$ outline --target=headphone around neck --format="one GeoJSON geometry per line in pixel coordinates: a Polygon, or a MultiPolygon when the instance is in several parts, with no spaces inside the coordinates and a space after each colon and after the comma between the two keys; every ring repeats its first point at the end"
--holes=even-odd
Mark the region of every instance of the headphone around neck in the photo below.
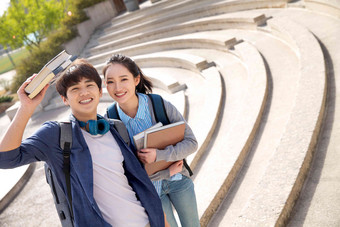
{"type": "Polygon", "coordinates": [[[86,131],[87,131],[92,135],[96,135],[100,134],[103,135],[109,131],[110,127],[110,126],[109,122],[104,119],[101,119],[97,120],[88,120],[87,122],[79,121],[78,120],[80,127],[84,127],[86,131]]]}

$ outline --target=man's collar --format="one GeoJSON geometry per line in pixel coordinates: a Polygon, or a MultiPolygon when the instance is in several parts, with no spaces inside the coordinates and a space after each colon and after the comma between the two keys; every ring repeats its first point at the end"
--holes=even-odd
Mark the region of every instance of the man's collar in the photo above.
{"type": "MultiPolygon", "coordinates": [[[[69,119],[71,121],[75,121],[76,122],[77,121],[76,117],[72,114],[70,114],[69,119]]],[[[97,115],[97,120],[102,119],[107,119],[102,116],[98,114],[97,115]]]]}

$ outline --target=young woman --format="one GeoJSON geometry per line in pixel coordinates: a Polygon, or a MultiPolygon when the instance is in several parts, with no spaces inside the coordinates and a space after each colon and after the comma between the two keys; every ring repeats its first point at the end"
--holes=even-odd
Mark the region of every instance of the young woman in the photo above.
{"type": "MultiPolygon", "coordinates": [[[[177,225],[172,209],[172,204],[177,211],[182,227],[189,227],[200,226],[197,209],[196,199],[193,182],[190,178],[189,172],[187,168],[183,167],[183,159],[197,150],[197,141],[190,127],[186,124],[184,139],[180,142],[173,146],[167,146],[163,151],[155,148],[146,148],[136,152],[142,163],[150,163],[163,160],[168,161],[176,161],[168,169],[160,171],[150,176],[149,176],[153,183],[161,199],[163,208],[167,219],[171,227],[176,227],[177,225]]],[[[134,61],[130,57],[118,54],[111,57],[103,69],[104,80],[109,94],[117,103],[117,109],[120,118],[126,126],[128,130],[130,138],[157,123],[155,117],[150,99],[146,94],[152,92],[152,83],[143,73],[134,61]]],[[[183,117],[175,107],[171,103],[164,100],[165,111],[171,123],[185,121],[183,117]]]]}

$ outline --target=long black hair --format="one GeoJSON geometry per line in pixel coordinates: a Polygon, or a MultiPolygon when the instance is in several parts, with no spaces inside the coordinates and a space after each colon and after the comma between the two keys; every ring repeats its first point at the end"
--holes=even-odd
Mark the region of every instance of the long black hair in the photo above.
{"type": "Polygon", "coordinates": [[[102,71],[105,79],[107,69],[108,69],[110,65],[116,64],[120,64],[127,68],[129,71],[133,76],[135,79],[139,74],[140,76],[140,81],[138,85],[136,87],[136,91],[140,93],[146,94],[152,92],[152,88],[153,86],[151,80],[146,76],[144,74],[137,64],[129,57],[121,54],[114,54],[106,63],[102,71]]]}

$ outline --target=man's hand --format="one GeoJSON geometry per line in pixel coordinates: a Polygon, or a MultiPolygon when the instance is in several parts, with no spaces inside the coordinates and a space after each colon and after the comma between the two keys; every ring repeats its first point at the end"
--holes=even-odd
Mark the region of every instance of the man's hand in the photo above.
{"type": "Polygon", "coordinates": [[[173,164],[169,166],[170,176],[172,176],[182,171],[183,167],[183,160],[175,162],[173,164]]]}
{"type": "Polygon", "coordinates": [[[18,97],[20,101],[22,107],[29,112],[31,112],[33,113],[36,107],[40,104],[44,97],[49,85],[48,84],[43,88],[41,92],[32,99],[30,99],[24,89],[33,79],[37,74],[34,74],[34,75],[28,78],[20,87],[17,92],[18,97]]]}
{"type": "Polygon", "coordinates": [[[144,148],[146,149],[141,149],[141,150],[137,152],[137,155],[140,160],[143,164],[150,163],[152,163],[156,161],[156,149],[154,148],[144,148]]]}
{"type": "Polygon", "coordinates": [[[47,84],[42,91],[38,95],[32,99],[30,99],[24,89],[31,81],[35,75],[27,79],[20,87],[17,92],[20,102],[20,106],[0,142],[0,152],[12,150],[20,146],[25,128],[30,118],[34,112],[36,108],[41,102],[47,90],[48,86],[47,84]]]}

